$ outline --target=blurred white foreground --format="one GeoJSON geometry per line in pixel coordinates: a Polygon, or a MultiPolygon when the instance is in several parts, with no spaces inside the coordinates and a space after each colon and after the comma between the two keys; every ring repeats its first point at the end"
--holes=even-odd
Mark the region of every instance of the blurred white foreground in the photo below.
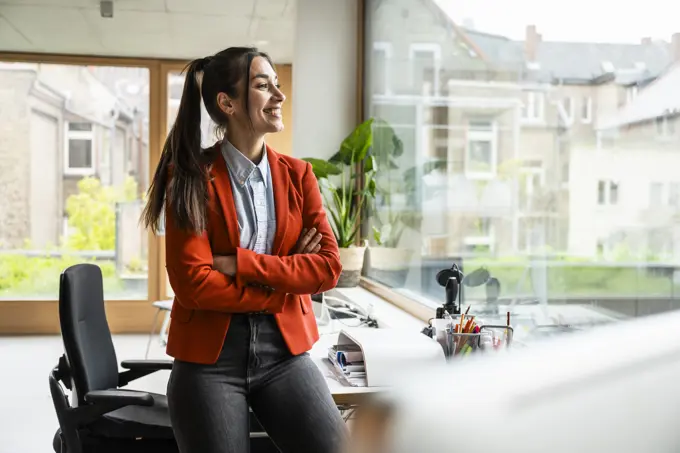
{"type": "Polygon", "coordinates": [[[387,415],[358,417],[356,443],[351,447],[351,452],[394,453],[469,453],[473,452],[532,453],[610,453],[680,453],[680,312],[622,322],[549,339],[505,354],[464,359],[435,369],[405,370],[405,383],[396,387],[383,398],[392,408],[387,415]]]}

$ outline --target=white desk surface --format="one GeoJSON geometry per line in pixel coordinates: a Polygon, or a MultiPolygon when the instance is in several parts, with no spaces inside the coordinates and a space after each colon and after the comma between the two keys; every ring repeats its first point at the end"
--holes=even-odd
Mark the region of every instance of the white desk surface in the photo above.
{"type": "Polygon", "coordinates": [[[353,387],[339,382],[331,368],[330,362],[326,359],[328,356],[328,348],[337,342],[338,333],[331,334],[322,334],[320,339],[309,352],[312,358],[324,375],[333,396],[335,402],[339,405],[351,405],[358,404],[368,396],[381,390],[376,388],[366,387],[353,387]]]}

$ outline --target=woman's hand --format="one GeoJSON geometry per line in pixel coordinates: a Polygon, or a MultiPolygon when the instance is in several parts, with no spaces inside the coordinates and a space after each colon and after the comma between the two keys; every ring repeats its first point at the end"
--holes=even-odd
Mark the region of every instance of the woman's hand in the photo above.
{"type": "MultiPolygon", "coordinates": [[[[306,254],[317,253],[321,248],[320,243],[322,236],[317,231],[315,227],[308,230],[304,229],[301,236],[298,241],[295,248],[290,254],[306,254]]],[[[235,276],[236,272],[236,255],[220,255],[216,256],[213,256],[213,268],[222,273],[229,276],[235,276]]]]}
{"type": "Polygon", "coordinates": [[[229,255],[227,256],[213,256],[213,268],[226,275],[234,277],[236,273],[236,255],[229,255]]]}
{"type": "Polygon", "coordinates": [[[291,255],[298,254],[310,254],[319,252],[321,248],[320,243],[322,236],[321,234],[317,232],[316,228],[312,228],[308,230],[305,228],[302,233],[294,249],[291,253],[291,255]]]}

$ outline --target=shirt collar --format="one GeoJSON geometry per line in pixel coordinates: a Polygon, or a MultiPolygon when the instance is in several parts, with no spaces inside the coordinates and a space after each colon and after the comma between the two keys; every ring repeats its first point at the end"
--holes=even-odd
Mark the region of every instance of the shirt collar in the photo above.
{"type": "Polygon", "coordinates": [[[269,166],[266,145],[263,145],[263,154],[259,164],[255,165],[251,160],[246,157],[226,139],[222,143],[221,148],[221,152],[227,164],[228,169],[233,180],[241,186],[244,186],[255,169],[259,169],[265,185],[268,188],[268,182],[269,166]]]}

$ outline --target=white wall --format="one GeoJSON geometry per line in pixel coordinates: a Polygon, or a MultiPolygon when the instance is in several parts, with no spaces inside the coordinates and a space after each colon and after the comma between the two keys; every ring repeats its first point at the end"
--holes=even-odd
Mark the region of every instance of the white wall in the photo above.
{"type": "Polygon", "coordinates": [[[293,104],[293,157],[329,157],[338,150],[342,139],[351,132],[357,123],[356,88],[358,7],[357,0],[298,0],[293,63],[293,92],[295,98],[293,104]]]}
{"type": "Polygon", "coordinates": [[[623,149],[572,149],[571,154],[569,185],[570,206],[569,217],[569,248],[571,253],[588,255],[595,253],[598,239],[604,237],[621,228],[632,228],[652,225],[655,219],[647,219],[644,215],[650,204],[650,186],[652,182],[660,182],[667,186],[669,182],[680,182],[677,169],[680,168],[680,155],[673,151],[655,150],[651,144],[648,149],[627,150],[623,149]],[[619,183],[618,201],[616,205],[598,205],[598,180],[613,180],[619,183]]]}

